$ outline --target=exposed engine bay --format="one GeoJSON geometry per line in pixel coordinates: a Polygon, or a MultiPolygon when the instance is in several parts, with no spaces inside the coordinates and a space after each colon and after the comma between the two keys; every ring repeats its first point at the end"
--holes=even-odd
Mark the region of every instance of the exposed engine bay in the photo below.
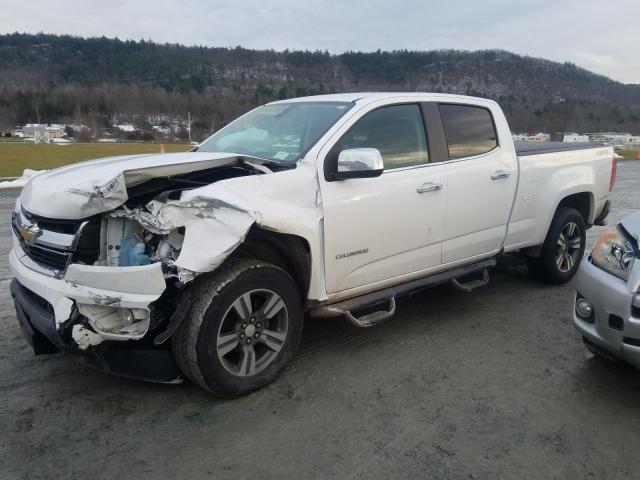
{"type": "Polygon", "coordinates": [[[145,265],[160,262],[166,278],[179,278],[185,282],[194,278],[185,271],[181,273],[175,263],[181,253],[185,239],[186,227],[175,212],[177,210],[190,209],[200,218],[207,218],[207,210],[223,207],[225,202],[196,198],[186,203],[181,203],[180,199],[183,192],[214,183],[221,180],[242,176],[261,174],[263,171],[248,163],[240,163],[236,165],[163,178],[156,178],[130,189],[128,201],[120,207],[101,216],[100,221],[100,233],[99,256],[93,265],[122,267],[145,265]]]}

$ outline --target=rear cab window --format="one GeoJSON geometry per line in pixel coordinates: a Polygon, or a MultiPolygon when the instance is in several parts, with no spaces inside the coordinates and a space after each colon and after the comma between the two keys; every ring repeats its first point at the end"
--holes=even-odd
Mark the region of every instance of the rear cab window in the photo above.
{"type": "Polygon", "coordinates": [[[497,134],[491,112],[484,107],[456,104],[438,104],[448,147],[448,154],[450,160],[476,156],[490,152],[498,146],[497,134]]]}

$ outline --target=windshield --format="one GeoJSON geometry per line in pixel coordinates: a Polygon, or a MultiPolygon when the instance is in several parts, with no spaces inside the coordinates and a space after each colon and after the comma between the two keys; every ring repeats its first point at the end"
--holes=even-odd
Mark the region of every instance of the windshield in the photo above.
{"type": "Polygon", "coordinates": [[[206,152],[228,152],[248,155],[283,163],[294,162],[303,156],[314,144],[353,104],[348,102],[290,102],[263,106],[232,122],[200,145],[197,151],[206,152]]]}

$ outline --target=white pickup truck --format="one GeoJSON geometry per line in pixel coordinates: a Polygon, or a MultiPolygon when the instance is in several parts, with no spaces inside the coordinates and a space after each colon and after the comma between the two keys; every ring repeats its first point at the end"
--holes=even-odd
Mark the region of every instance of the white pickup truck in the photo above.
{"type": "Polygon", "coordinates": [[[248,393],[272,381],[293,356],[301,338],[304,315],[343,316],[359,327],[372,326],[394,315],[396,297],[445,282],[468,291],[489,281],[487,271],[501,254],[514,251],[526,257],[533,274],[549,282],[562,283],[573,277],[584,251],[586,228],[604,221],[617,166],[611,146],[545,143],[514,146],[506,119],[496,102],[478,98],[422,93],[363,93],[309,97],[269,103],[238,118],[189,153],[125,156],[72,165],[37,175],[24,187],[13,212],[14,245],[9,260],[15,278],[11,290],[21,328],[37,354],[61,351],[76,353],[97,368],[115,374],[166,382],[179,381],[183,376],[215,394],[228,397],[248,393]]]}

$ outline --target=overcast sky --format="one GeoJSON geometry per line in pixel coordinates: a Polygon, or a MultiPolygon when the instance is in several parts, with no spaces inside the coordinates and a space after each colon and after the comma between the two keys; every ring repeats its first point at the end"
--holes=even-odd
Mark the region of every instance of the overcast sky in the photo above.
{"type": "Polygon", "coordinates": [[[161,42],[218,46],[242,46],[254,48],[330,50],[333,54],[348,50],[437,49],[449,48],[469,50],[497,48],[558,61],[568,61],[626,83],[640,83],[640,2],[636,0],[540,0],[532,1],[510,0],[368,0],[319,1],[299,0],[113,0],[107,1],[67,0],[56,2],[40,0],[0,0],[0,32],[39,32],[93,36],[118,37],[122,39],[150,39],[161,42]]]}

